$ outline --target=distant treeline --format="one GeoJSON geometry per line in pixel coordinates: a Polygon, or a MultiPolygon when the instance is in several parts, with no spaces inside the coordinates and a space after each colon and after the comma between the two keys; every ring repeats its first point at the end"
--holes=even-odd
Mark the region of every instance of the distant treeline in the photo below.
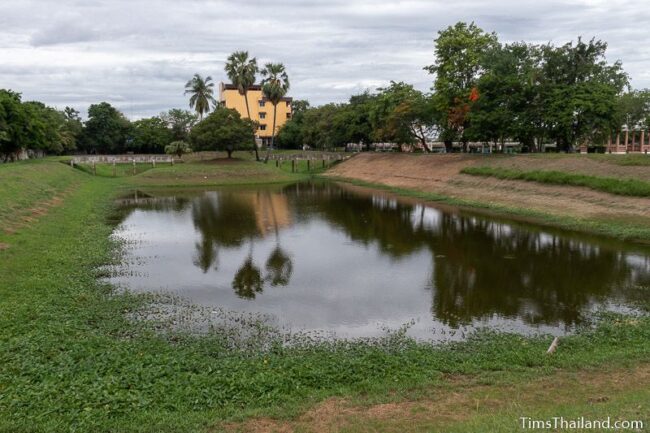
{"type": "Polygon", "coordinates": [[[141,153],[163,153],[166,146],[175,141],[186,141],[190,131],[197,120],[197,116],[189,111],[178,109],[173,109],[156,116],[131,122],[122,113],[106,102],[91,105],[88,110],[88,119],[83,122],[78,111],[70,107],[60,110],[47,106],[40,102],[22,101],[19,93],[0,89],[0,160],[14,160],[22,149],[26,149],[51,154],[74,153],[118,153],[130,152],[141,153]]]}

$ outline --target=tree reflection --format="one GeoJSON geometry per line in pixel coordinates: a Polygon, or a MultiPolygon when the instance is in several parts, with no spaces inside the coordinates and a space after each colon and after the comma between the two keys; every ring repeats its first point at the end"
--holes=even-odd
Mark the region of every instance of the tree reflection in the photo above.
{"type": "Polygon", "coordinates": [[[223,191],[205,194],[192,202],[192,214],[194,226],[200,234],[201,240],[195,244],[196,252],[193,263],[205,273],[212,269],[216,270],[220,248],[239,248],[247,239],[250,245],[250,251],[246,259],[235,275],[232,283],[233,289],[241,298],[254,299],[256,293],[262,293],[264,281],[268,281],[271,286],[283,286],[288,284],[293,270],[293,264],[289,255],[281,248],[279,235],[280,227],[288,225],[290,221],[288,206],[284,195],[262,190],[249,192],[235,192],[223,191]],[[261,271],[253,262],[253,250],[256,239],[262,238],[273,232],[276,238],[276,246],[266,261],[267,276],[263,277],[261,271]]]}
{"type": "Polygon", "coordinates": [[[235,292],[240,298],[249,299],[254,299],[257,293],[261,293],[263,290],[263,280],[260,269],[253,262],[252,256],[250,254],[235,275],[232,284],[232,286],[235,292]]]}
{"type": "Polygon", "coordinates": [[[270,254],[266,262],[266,270],[268,274],[266,278],[270,282],[271,286],[284,286],[288,285],[293,269],[293,264],[288,254],[278,245],[270,254]]]}
{"type": "MultiPolygon", "coordinates": [[[[647,266],[630,264],[627,255],[603,240],[585,240],[575,235],[547,233],[523,224],[509,224],[470,215],[445,213],[422,205],[398,200],[379,194],[346,189],[333,184],[312,184],[286,186],[281,192],[265,190],[208,193],[192,201],[192,219],[201,239],[196,244],[195,265],[205,272],[216,267],[220,252],[225,248],[241,249],[248,240],[250,251],[232,279],[233,290],[241,298],[254,299],[267,284],[273,287],[289,285],[294,269],[291,252],[281,241],[281,228],[316,219],[345,234],[355,243],[376,247],[383,255],[399,260],[424,251],[430,254],[430,278],[420,284],[431,291],[431,310],[436,319],[454,327],[497,316],[521,320],[529,324],[570,325],[581,322],[584,310],[614,295],[624,295],[624,288],[650,279],[647,266]],[[276,244],[264,262],[264,273],[254,262],[253,247],[261,239],[274,233],[276,244]]],[[[319,253],[337,254],[337,250],[319,253]]]]}
{"type": "Polygon", "coordinates": [[[582,241],[571,235],[551,235],[527,226],[506,224],[478,217],[447,213],[423,206],[404,202],[378,194],[339,189],[338,193],[329,185],[322,188],[302,188],[300,201],[296,206],[306,202],[308,210],[324,215],[327,222],[345,231],[350,238],[365,245],[375,244],[382,253],[398,260],[426,247],[432,258],[430,288],[432,292],[432,313],[436,318],[453,327],[496,316],[520,319],[530,324],[569,325],[579,323],[585,310],[608,297],[622,292],[624,288],[648,279],[648,272],[632,268],[625,258],[617,249],[582,241]]]}

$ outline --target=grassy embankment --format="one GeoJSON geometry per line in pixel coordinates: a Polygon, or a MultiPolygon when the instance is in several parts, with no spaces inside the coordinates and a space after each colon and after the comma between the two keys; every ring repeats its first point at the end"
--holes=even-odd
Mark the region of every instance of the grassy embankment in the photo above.
{"type": "MultiPolygon", "coordinates": [[[[518,416],[602,415],[647,419],[649,401],[647,377],[633,369],[646,363],[650,352],[650,318],[608,315],[595,328],[564,339],[556,355],[544,356],[550,339],[501,334],[480,334],[468,342],[435,347],[410,341],[397,335],[382,341],[347,343],[303,342],[292,348],[281,346],[279,336],[251,324],[258,333],[244,341],[234,341],[224,329],[199,337],[179,332],[155,333],[150,323],[128,320],[129,313],[141,310],[150,297],[115,293],[97,278],[99,266],[115,260],[120,247],[109,240],[112,197],[122,188],[135,185],[219,184],[291,180],[301,176],[247,161],[233,165],[200,163],[157,168],[133,177],[114,179],[90,175],[51,160],[0,166],[0,227],[14,227],[0,232],[0,242],[7,246],[0,251],[0,432],[106,431],[135,432],[219,431],[224,424],[254,416],[292,417],[329,396],[342,396],[363,408],[380,402],[414,400],[425,407],[452,393],[465,399],[446,417],[418,415],[419,430],[444,429],[450,431],[518,431],[518,416]],[[596,385],[615,375],[629,378],[629,388],[575,387],[575,380],[585,368],[596,374],[596,385]],[[494,403],[495,399],[512,399],[518,391],[527,397],[514,406],[494,403]],[[534,392],[537,383],[552,391],[547,394],[534,392]],[[54,195],[63,199],[43,206],[54,195]],[[596,407],[589,400],[602,397],[606,393],[596,407]]],[[[351,431],[400,431],[410,426],[419,406],[406,409],[386,419],[352,411],[345,422],[351,431]]],[[[310,423],[297,427],[317,432],[310,423]]]]}
{"type": "Polygon", "coordinates": [[[646,182],[638,179],[624,179],[577,174],[550,170],[532,170],[530,171],[484,166],[478,167],[467,167],[461,170],[461,173],[477,176],[492,177],[509,180],[521,180],[556,185],[562,185],[586,187],[598,191],[620,195],[643,197],[650,197],[650,182],[646,182]]]}

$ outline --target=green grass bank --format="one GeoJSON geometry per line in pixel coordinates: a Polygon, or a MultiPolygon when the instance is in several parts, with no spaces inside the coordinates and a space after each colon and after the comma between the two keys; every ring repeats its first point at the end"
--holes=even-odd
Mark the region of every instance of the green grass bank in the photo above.
{"type": "Polygon", "coordinates": [[[460,173],[477,176],[492,177],[500,179],[513,180],[521,180],[556,185],[563,185],[585,187],[598,191],[619,195],[642,197],[650,197],[650,182],[646,182],[638,179],[621,179],[609,177],[603,177],[578,174],[547,170],[537,170],[527,171],[483,166],[478,167],[465,167],[460,173]]]}

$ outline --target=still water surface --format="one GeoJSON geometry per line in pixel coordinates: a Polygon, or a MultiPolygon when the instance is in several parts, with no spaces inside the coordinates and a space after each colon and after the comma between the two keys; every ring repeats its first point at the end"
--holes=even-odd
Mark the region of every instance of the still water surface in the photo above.
{"type": "Polygon", "coordinates": [[[128,242],[124,268],[111,281],[134,291],[170,291],[196,303],[241,312],[259,313],[270,316],[275,324],[294,330],[323,331],[347,338],[378,336],[411,322],[408,334],[421,340],[459,339],[478,326],[524,333],[544,332],[559,335],[573,330],[593,311],[601,309],[624,309],[636,296],[635,286],[650,284],[650,251],[611,241],[474,215],[442,210],[413,201],[399,199],[382,193],[330,183],[303,183],[284,186],[229,188],[207,191],[147,195],[137,192],[119,201],[124,215],[113,236],[128,242]]]}

